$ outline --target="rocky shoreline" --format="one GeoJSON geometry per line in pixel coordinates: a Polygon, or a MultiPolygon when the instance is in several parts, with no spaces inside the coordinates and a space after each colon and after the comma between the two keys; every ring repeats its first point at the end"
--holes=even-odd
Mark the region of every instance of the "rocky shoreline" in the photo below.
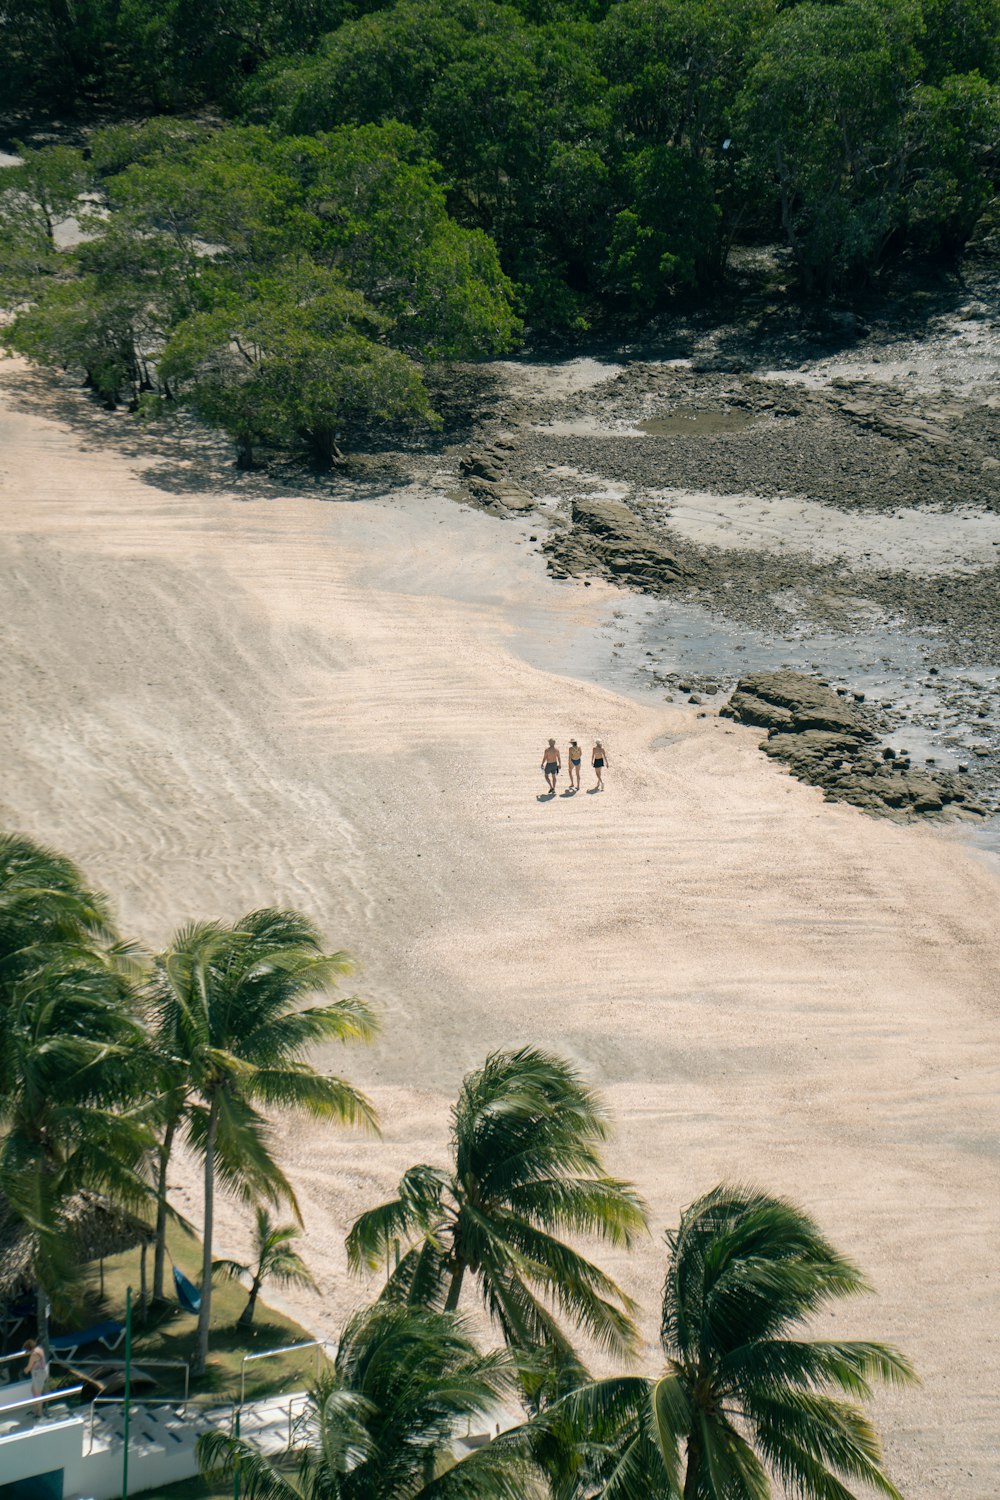
{"type": "Polygon", "coordinates": [[[740,680],[719,716],[768,730],[760,748],[769,756],[785,763],[799,779],[822,788],[827,800],[845,801],[874,814],[900,818],[940,813],[978,818],[987,817],[987,809],[975,801],[964,776],[918,769],[888,746],[878,746],[878,734],[857,709],[823,681],[794,671],[752,674],[740,680]]]}
{"type": "MultiPolygon", "coordinates": [[[[898,667],[899,688],[874,705],[882,734],[913,727],[926,743],[922,763],[903,768],[890,745],[883,756],[862,733],[848,735],[854,748],[781,733],[773,721],[765,748],[830,795],[894,817],[992,811],[1000,792],[1000,401],[993,381],[1000,368],[1000,297],[982,288],[979,300],[942,314],[906,339],[885,330],[851,330],[847,348],[792,364],[801,351],[746,332],[720,356],[718,330],[663,358],[618,356],[582,362],[580,379],[546,377],[536,365],[510,366],[509,394],[458,459],[462,498],[503,517],[529,514],[554,577],[600,578],[655,599],[696,606],[775,644],[821,638],[832,659],[819,661],[818,683],[841,679],[835,644],[865,636],[891,673],[903,635],[908,641],[908,665],[898,667]]],[[[668,697],[724,693],[748,674],[734,663],[729,674],[652,671],[668,697]]],[[[811,726],[804,735],[839,731],[811,726]]]]}

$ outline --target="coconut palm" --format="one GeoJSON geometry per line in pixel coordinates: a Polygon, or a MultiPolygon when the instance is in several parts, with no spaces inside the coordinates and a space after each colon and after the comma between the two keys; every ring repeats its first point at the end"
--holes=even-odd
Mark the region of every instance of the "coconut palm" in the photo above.
{"type": "Polygon", "coordinates": [[[295,1224],[280,1226],[274,1223],[267,1208],[259,1205],[255,1211],[254,1266],[229,1259],[220,1259],[213,1262],[213,1273],[221,1273],[235,1280],[250,1278],[251,1285],[247,1304],[238,1321],[238,1326],[249,1327],[252,1323],[258,1297],[265,1279],[283,1285],[315,1288],[315,1281],[292,1242],[299,1236],[299,1229],[295,1224]]]}
{"type": "Polygon", "coordinates": [[[769,1500],[772,1475],[786,1492],[812,1500],[852,1500],[851,1481],[898,1499],[898,1492],[884,1472],[877,1434],[856,1402],[870,1398],[873,1379],[902,1385],[915,1379],[910,1365],[896,1349],[879,1343],[804,1338],[802,1321],[835,1301],[870,1290],[860,1271],[828,1243],[810,1217],[792,1204],[748,1188],[722,1186],[713,1189],[683,1213],[678,1231],[667,1236],[670,1254],[663,1296],[661,1342],[669,1363],[658,1381],[634,1377],[598,1382],[567,1398],[566,1406],[581,1431],[617,1429],[616,1460],[600,1494],[611,1500],[769,1500]]]}
{"type": "Polygon", "coordinates": [[[34,969],[44,966],[66,947],[84,949],[112,942],[114,935],[105,898],[87,889],[80,871],[69,859],[23,836],[3,833],[0,837],[0,1005],[9,997],[10,986],[34,969]]]}
{"type": "Polygon", "coordinates": [[[45,1341],[48,1299],[72,1279],[79,1247],[76,1237],[66,1231],[65,1213],[83,1189],[103,1193],[117,1205],[139,1207],[150,1192],[144,1169],[154,1139],[145,1119],[140,1071],[146,1036],[134,1012],[129,983],[112,961],[97,954],[69,950],[11,984],[0,1012],[0,1189],[8,1211],[23,1224],[31,1252],[31,1270],[38,1290],[39,1332],[45,1341]]]}
{"type": "Polygon", "coordinates": [[[389,1280],[387,1295],[450,1310],[457,1308],[467,1273],[474,1277],[487,1307],[512,1347],[552,1343],[566,1352],[569,1346],[549,1303],[607,1349],[626,1350],[633,1343],[632,1304],[610,1277],[558,1236],[565,1232],[597,1236],[616,1246],[630,1246],[647,1223],[644,1206],[631,1185],[605,1175],[599,1149],[608,1132],[608,1118],[600,1101],[566,1062],[534,1048],[490,1054],[483,1067],[467,1075],[452,1114],[453,1168],[446,1172],[421,1164],[404,1173],[396,1198],[358,1217],[346,1243],[351,1267],[375,1267],[410,1243],[389,1280]]]}
{"type": "Polygon", "coordinates": [[[473,1418],[489,1422],[498,1403],[512,1385],[513,1368],[507,1353],[479,1354],[462,1322],[449,1315],[409,1306],[380,1303],[354,1316],[345,1328],[332,1370],[313,1391],[308,1444],[298,1454],[297,1473],[287,1463],[280,1469],[251,1445],[217,1431],[199,1438],[198,1451],[204,1474],[231,1479],[239,1474],[243,1494],[256,1500],[524,1500],[532,1494],[529,1475],[515,1445],[493,1444],[480,1447],[455,1461],[451,1446],[463,1436],[473,1418]]]}
{"type": "MultiPolygon", "coordinates": [[[[304,998],[324,989],[350,966],[344,953],[325,954],[313,923],[295,912],[266,909],[251,913],[231,927],[215,922],[189,924],[155,962],[149,994],[162,1076],[170,1074],[166,1093],[182,1111],[174,1117],[204,1162],[203,1266],[196,1370],[203,1372],[207,1358],[211,1310],[214,1198],[216,1179],[249,1200],[288,1201],[298,1214],[294,1193],[272,1154],[270,1133],[261,1108],[300,1109],[315,1117],[375,1127],[375,1113],[363,1095],[343,1080],[318,1073],[301,1055],[313,1043],[371,1037],[376,1029],[370,1006],[352,997],[322,1006],[299,1008],[304,998]]],[[[161,1151],[161,1203],[165,1201],[166,1159],[161,1151]]]]}

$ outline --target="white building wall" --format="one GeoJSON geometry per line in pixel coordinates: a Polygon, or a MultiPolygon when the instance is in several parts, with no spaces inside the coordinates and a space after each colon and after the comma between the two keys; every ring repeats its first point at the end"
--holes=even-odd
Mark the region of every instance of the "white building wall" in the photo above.
{"type": "Polygon", "coordinates": [[[85,1423],[82,1417],[76,1416],[61,1421],[51,1422],[0,1437],[0,1483],[11,1483],[62,1469],[66,1473],[73,1465],[78,1465],[82,1451],[85,1423]]]}

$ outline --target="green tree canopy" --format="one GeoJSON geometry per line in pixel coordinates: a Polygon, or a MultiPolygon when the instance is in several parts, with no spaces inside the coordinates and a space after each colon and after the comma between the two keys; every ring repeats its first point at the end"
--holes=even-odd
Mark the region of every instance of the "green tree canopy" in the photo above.
{"type": "Polygon", "coordinates": [[[617,1430],[612,1468],[606,1470],[599,1494],[607,1500],[770,1500],[772,1475],[786,1492],[811,1500],[851,1500],[853,1482],[898,1500],[898,1492],[884,1472],[877,1434],[856,1402],[871,1398],[873,1380],[905,1385],[914,1379],[909,1363],[897,1350],[876,1342],[806,1338],[803,1321],[837,1301],[870,1290],[861,1272],[828,1242],[811,1218],[793,1205],[755,1190],[722,1185],[706,1194],[683,1213],[678,1230],[668,1236],[669,1258],[662,1302],[661,1340],[668,1367],[657,1381],[634,1376],[597,1382],[567,1397],[562,1406],[581,1434],[617,1430]]]}
{"type": "Polygon", "coordinates": [[[80,370],[107,403],[181,397],[234,436],[241,462],[251,462],[255,445],[303,446],[319,462],[330,462],[340,442],[361,442],[370,434],[435,425],[421,369],[429,364],[507,351],[519,336],[510,283],[500,269],[495,246],[483,232],[461,227],[449,216],[437,166],[425,157],[417,134],[404,125],[344,127],[319,137],[272,138],[259,127],[175,130],[156,120],[130,141],[112,128],[94,138],[108,208],[84,218],[88,237],[55,278],[38,279],[35,304],[19,311],[6,335],[10,347],[40,363],[80,370]]]}
{"type": "Polygon", "coordinates": [[[113,941],[115,934],[106,896],[89,889],[81,872],[70,859],[23,835],[0,833],[0,1008],[6,1003],[15,982],[42,968],[68,950],[86,950],[113,941]]]}
{"type": "MultiPolygon", "coordinates": [[[[213,1220],[216,1177],[249,1201],[286,1199],[297,1209],[294,1193],[273,1154],[273,1134],[265,1111],[277,1108],[301,1110],[316,1118],[374,1127],[376,1114],[364,1096],[342,1079],[320,1073],[301,1056],[315,1042],[369,1038],[375,1030],[375,1020],[367,1004],[353,997],[303,1009],[303,1000],[326,987],[349,967],[345,954],[324,952],[315,926],[296,912],[266,909],[251,913],[231,927],[218,923],[195,923],[183,928],[157,960],[148,992],[161,1084],[170,1109],[163,1129],[174,1131],[181,1122],[204,1163],[203,1269],[199,1321],[199,1367],[205,1370],[211,1317],[213,1220]]],[[[160,1196],[165,1201],[166,1164],[161,1153],[160,1196]]]]}
{"type": "Polygon", "coordinates": [[[551,1306],[606,1348],[624,1350],[633,1345],[632,1303],[606,1274],[558,1235],[591,1235],[618,1246],[630,1246],[646,1226],[646,1210],[631,1185],[605,1175],[599,1151],[608,1129],[604,1106],[568,1064],[534,1048],[497,1053],[466,1078],[452,1114],[452,1168],[446,1173],[424,1164],[408,1169],[395,1199],[358,1217],[347,1239],[349,1261],[353,1267],[384,1265],[401,1247],[409,1246],[390,1278],[386,1295],[453,1311],[458,1306],[466,1274],[475,1278],[486,1306],[510,1345],[525,1348],[548,1343],[568,1353],[569,1345],[551,1306]]]}
{"type": "Polygon", "coordinates": [[[333,1368],[312,1393],[315,1435],[300,1452],[297,1476],[275,1466],[257,1448],[220,1432],[199,1439],[199,1456],[204,1472],[231,1480],[238,1473],[244,1493],[258,1500],[524,1500],[529,1475],[515,1447],[488,1443],[455,1461],[451,1445],[466,1434],[472,1420],[487,1421],[515,1382],[512,1362],[505,1353],[479,1354],[463,1321],[425,1309],[380,1303],[353,1316],[342,1333],[333,1368]]]}
{"type": "Polygon", "coordinates": [[[259,1205],[255,1211],[253,1262],[248,1264],[231,1259],[213,1261],[213,1275],[220,1273],[234,1280],[250,1280],[248,1302],[237,1323],[237,1327],[248,1327],[252,1324],[259,1294],[266,1279],[278,1285],[315,1288],[315,1281],[294,1244],[301,1230],[295,1224],[279,1225],[274,1222],[267,1206],[259,1205]]]}

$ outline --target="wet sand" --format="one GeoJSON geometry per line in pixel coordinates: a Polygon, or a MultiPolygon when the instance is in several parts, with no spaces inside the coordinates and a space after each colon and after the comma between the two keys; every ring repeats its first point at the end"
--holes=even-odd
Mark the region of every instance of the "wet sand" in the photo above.
{"type": "MultiPolygon", "coordinates": [[[[998,879],[989,864],[937,831],[880,824],[794,781],[756,751],[757,736],[687,707],[634,700],[569,674],[583,638],[608,624],[619,595],[549,579],[520,522],[505,525],[413,486],[363,501],[200,485],[197,471],[148,470],[106,440],[122,426],[71,400],[72,426],[17,393],[38,383],[9,361],[0,367],[3,822],[63,847],[115,896],[125,929],[155,945],[190,916],[233,917],[263,902],[301,905],[360,960],[355,986],[380,1004],[385,1034],[377,1046],[322,1057],[367,1088],[384,1114],[382,1142],[282,1121],[282,1154],[297,1185],[306,1222],[305,1252],[323,1295],[293,1299],[300,1316],[331,1333],[364,1289],[345,1275],[342,1236],[353,1215],[388,1192],[406,1164],[443,1160],[449,1104],[462,1074],[492,1047],[534,1041],[570,1056],[605,1090],[619,1125],[609,1156],[649,1196],[656,1233],[633,1258],[602,1257],[644,1307],[653,1369],[663,1230],[689,1200],[721,1178],[752,1180],[797,1198],[870,1273],[878,1295],[825,1321],[826,1329],[896,1340],[918,1364],[923,1388],[880,1400],[892,1474],[911,1500],[979,1500],[996,1490],[997,1287],[998,879]],[[608,791],[542,801],[541,748],[549,734],[609,746],[608,791]]],[[[242,1249],[241,1213],[225,1206],[218,1250],[242,1249]]],[[[179,1202],[197,1212],[192,1175],[179,1165],[179,1202]]]]}

